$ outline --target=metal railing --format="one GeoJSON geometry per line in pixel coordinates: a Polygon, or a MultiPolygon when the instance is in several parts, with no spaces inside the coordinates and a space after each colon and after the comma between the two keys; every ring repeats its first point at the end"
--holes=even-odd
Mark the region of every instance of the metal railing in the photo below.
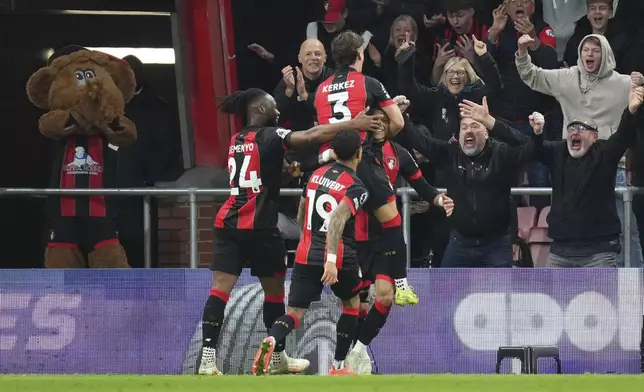
{"type": "MultiPolygon", "coordinates": [[[[25,188],[0,188],[0,197],[15,196],[69,195],[74,196],[102,195],[109,196],[144,196],[144,268],[151,268],[152,263],[151,220],[151,197],[189,196],[190,268],[198,268],[197,233],[198,209],[198,196],[229,196],[230,189],[209,189],[187,188],[180,189],[158,188],[99,189],[47,189],[25,188]]],[[[624,206],[624,222],[623,220],[624,243],[625,267],[631,267],[631,239],[630,230],[633,223],[631,218],[632,210],[632,203],[634,194],[644,193],[644,188],[628,187],[615,187],[615,193],[622,195],[624,206]]],[[[410,206],[411,198],[418,196],[413,188],[399,188],[397,192],[401,198],[402,206],[403,229],[407,250],[406,255],[408,268],[410,266],[411,256],[410,235],[410,206]]],[[[534,188],[520,187],[511,189],[512,195],[548,195],[552,194],[552,188],[534,188]]],[[[296,197],[301,196],[301,189],[281,189],[280,196],[296,197]]],[[[445,193],[445,188],[439,190],[445,193]]]]}

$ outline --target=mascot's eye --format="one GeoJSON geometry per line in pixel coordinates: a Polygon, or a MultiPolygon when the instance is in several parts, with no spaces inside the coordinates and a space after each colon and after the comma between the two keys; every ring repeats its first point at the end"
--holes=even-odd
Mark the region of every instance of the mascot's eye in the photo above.
{"type": "Polygon", "coordinates": [[[84,74],[85,78],[87,79],[91,79],[95,77],[95,75],[94,71],[90,70],[86,70],[84,74]]]}
{"type": "Polygon", "coordinates": [[[76,79],[80,81],[85,79],[84,74],[82,71],[76,71],[75,74],[76,79]]]}

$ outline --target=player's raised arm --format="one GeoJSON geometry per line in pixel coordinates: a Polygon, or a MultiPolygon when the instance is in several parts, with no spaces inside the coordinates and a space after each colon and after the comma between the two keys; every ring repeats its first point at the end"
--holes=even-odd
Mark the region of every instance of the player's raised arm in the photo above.
{"type": "Polygon", "coordinates": [[[288,146],[295,149],[310,144],[321,144],[331,141],[336,134],[343,130],[350,129],[366,129],[376,131],[382,130],[382,122],[383,114],[368,115],[366,114],[369,108],[365,108],[354,118],[348,121],[324,125],[319,125],[305,131],[290,133],[289,138],[288,146]]]}

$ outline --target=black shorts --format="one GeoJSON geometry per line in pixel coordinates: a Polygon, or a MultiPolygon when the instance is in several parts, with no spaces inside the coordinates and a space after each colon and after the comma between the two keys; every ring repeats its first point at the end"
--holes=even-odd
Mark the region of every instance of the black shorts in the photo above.
{"type": "Polygon", "coordinates": [[[243,268],[250,268],[252,276],[261,277],[270,277],[286,274],[286,248],[278,229],[261,231],[215,228],[213,239],[213,258],[210,266],[211,270],[224,272],[237,276],[241,274],[243,268]]]}
{"type": "Polygon", "coordinates": [[[56,217],[51,220],[47,239],[49,247],[77,247],[89,252],[104,245],[118,242],[118,235],[115,224],[111,218],[89,217],[56,217]]]}
{"type": "MultiPolygon", "coordinates": [[[[288,306],[303,309],[308,309],[311,303],[320,300],[323,287],[321,280],[324,272],[324,266],[310,265],[296,263],[292,270],[288,300],[288,306]]],[[[341,300],[346,301],[358,295],[361,287],[361,279],[359,270],[356,264],[349,265],[345,264],[343,269],[338,270],[338,282],[330,287],[335,296],[341,300]]]]}
{"type": "Polygon", "coordinates": [[[392,184],[390,182],[379,159],[372,153],[367,150],[363,153],[363,157],[358,165],[356,173],[369,192],[369,196],[363,208],[368,212],[374,212],[379,208],[391,202],[396,200],[396,194],[392,184]]]}
{"type": "Polygon", "coordinates": [[[377,275],[384,275],[389,276],[388,267],[381,248],[377,242],[371,241],[369,242],[356,242],[356,250],[358,262],[361,270],[362,280],[362,290],[368,292],[370,285],[375,282],[377,275]]]}

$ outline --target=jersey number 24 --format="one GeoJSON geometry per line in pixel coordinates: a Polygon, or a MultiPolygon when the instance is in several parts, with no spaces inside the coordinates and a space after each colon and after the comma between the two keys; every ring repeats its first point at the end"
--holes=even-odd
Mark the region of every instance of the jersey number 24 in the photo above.
{"type": "Polygon", "coordinates": [[[262,182],[261,178],[258,178],[258,174],[256,170],[248,171],[251,160],[251,155],[245,155],[243,159],[239,175],[238,186],[235,186],[234,182],[235,176],[237,173],[237,163],[235,157],[230,157],[228,161],[229,179],[231,190],[231,195],[235,196],[239,195],[240,188],[245,189],[251,189],[252,193],[259,193],[261,190],[262,182]]]}

